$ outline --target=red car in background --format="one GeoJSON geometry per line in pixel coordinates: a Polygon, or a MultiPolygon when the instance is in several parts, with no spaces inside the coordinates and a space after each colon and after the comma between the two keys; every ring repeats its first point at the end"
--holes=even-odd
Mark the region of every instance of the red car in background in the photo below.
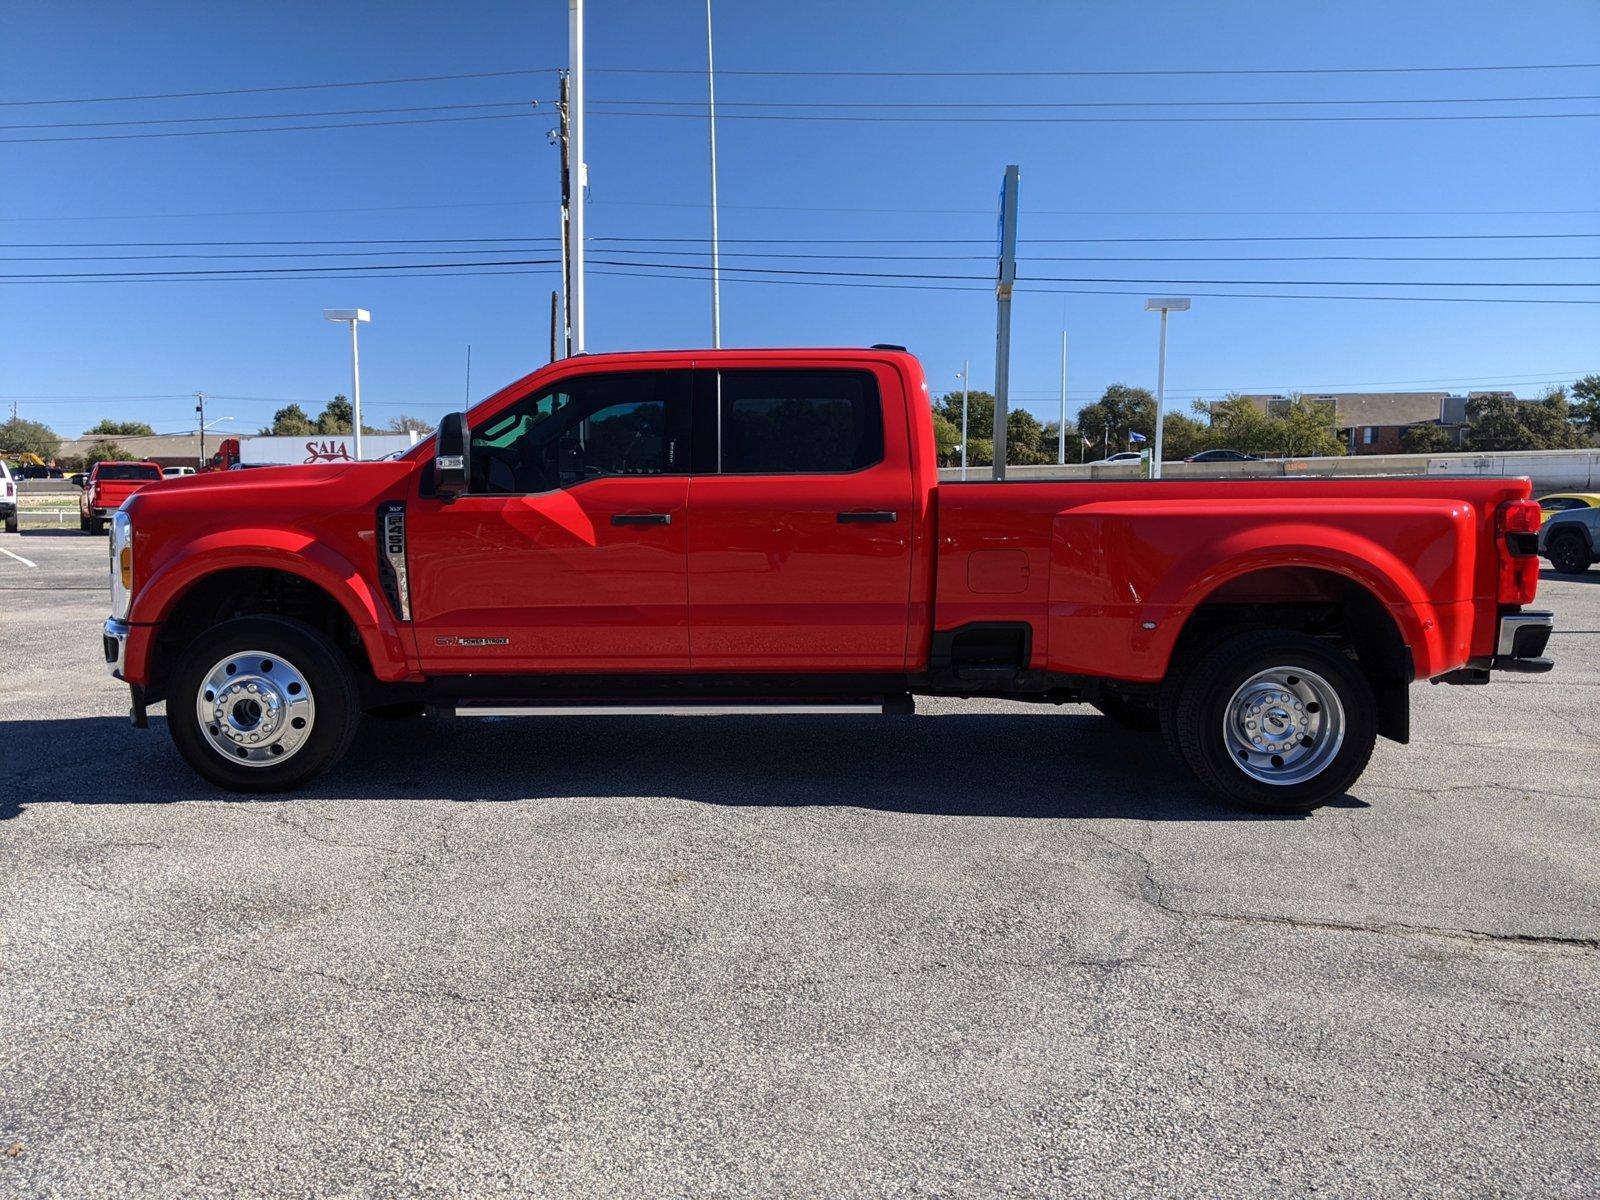
{"type": "Polygon", "coordinates": [[[162,479],[162,468],[154,462],[132,462],[102,461],[94,466],[85,480],[80,498],[80,529],[87,533],[104,534],[110,514],[116,511],[128,497],[145,485],[162,479]]]}

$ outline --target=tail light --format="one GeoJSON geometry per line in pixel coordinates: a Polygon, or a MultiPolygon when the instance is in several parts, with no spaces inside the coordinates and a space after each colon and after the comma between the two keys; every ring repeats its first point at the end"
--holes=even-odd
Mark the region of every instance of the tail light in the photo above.
{"type": "Polygon", "coordinates": [[[1535,501],[1524,499],[1505,503],[1499,509],[1496,522],[1496,541],[1498,557],[1498,578],[1497,599],[1501,604],[1520,605],[1532,602],[1536,595],[1538,579],[1537,534],[1541,519],[1541,510],[1535,501]]]}

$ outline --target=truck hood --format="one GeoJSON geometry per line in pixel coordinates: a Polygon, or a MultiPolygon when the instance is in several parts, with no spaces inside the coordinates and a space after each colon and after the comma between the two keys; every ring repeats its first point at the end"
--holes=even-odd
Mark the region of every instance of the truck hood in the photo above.
{"type": "Polygon", "coordinates": [[[294,514],[310,509],[333,507],[360,507],[393,494],[415,468],[415,463],[400,461],[369,462],[265,467],[213,472],[153,482],[143,487],[129,499],[126,508],[138,521],[140,512],[202,512],[223,515],[236,508],[273,519],[273,514],[294,514]]]}

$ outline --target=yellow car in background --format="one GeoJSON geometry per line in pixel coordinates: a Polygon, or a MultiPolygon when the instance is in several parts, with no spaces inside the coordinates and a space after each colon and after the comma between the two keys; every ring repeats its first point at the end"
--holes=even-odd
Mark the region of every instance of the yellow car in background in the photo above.
{"type": "Polygon", "coordinates": [[[1538,498],[1537,502],[1541,511],[1541,522],[1558,512],[1589,508],[1600,508],[1600,493],[1574,492],[1576,493],[1557,493],[1538,498]]]}

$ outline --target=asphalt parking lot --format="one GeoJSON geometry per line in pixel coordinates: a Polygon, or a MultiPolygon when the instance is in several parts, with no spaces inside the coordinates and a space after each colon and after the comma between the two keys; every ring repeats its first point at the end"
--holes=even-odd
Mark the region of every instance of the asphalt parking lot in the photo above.
{"type": "Polygon", "coordinates": [[[71,530],[1,538],[0,600],[0,1195],[542,1195],[695,1194],[966,1195],[1594,1195],[1600,1169],[1600,574],[1544,582],[1540,600],[1557,611],[1556,672],[1477,688],[1417,688],[1410,747],[1383,742],[1353,795],[1302,820],[1252,817],[1212,807],[1166,759],[1157,738],[1125,732],[1085,709],[923,702],[920,718],[371,722],[344,763],[300,796],[247,800],[214,791],[184,768],[157,717],[140,733],[100,662],[106,543],[71,530]]]}

